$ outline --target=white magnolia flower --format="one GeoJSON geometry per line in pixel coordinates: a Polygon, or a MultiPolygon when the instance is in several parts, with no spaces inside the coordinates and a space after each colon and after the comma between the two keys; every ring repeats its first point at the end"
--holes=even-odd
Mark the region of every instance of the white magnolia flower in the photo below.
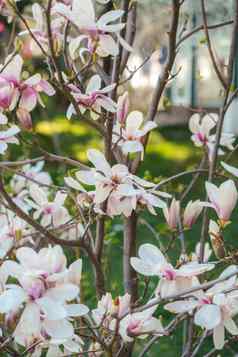
{"type": "Polygon", "coordinates": [[[159,249],[155,246],[151,244],[143,244],[139,249],[138,254],[140,258],[132,257],[130,261],[133,268],[139,273],[146,276],[156,276],[160,278],[159,284],[157,289],[157,293],[163,298],[186,290],[199,284],[197,276],[201,274],[214,268],[214,264],[200,264],[196,262],[191,262],[183,265],[177,269],[172,266],[166,259],[159,249]]]}
{"type": "Polygon", "coordinates": [[[127,116],[124,126],[119,122],[117,122],[113,129],[113,142],[120,146],[124,154],[139,152],[144,153],[143,139],[146,134],[157,126],[156,122],[148,121],[143,126],[143,121],[144,121],[142,112],[134,111],[127,116]]]}
{"type": "Polygon", "coordinates": [[[39,185],[32,184],[29,190],[30,196],[34,201],[28,201],[29,203],[35,211],[33,215],[33,219],[39,219],[41,216],[41,224],[44,226],[48,226],[52,224],[55,227],[65,224],[70,218],[69,214],[67,210],[63,205],[68,194],[61,192],[57,192],[54,201],[48,201],[47,193],[38,186],[39,185]]]}

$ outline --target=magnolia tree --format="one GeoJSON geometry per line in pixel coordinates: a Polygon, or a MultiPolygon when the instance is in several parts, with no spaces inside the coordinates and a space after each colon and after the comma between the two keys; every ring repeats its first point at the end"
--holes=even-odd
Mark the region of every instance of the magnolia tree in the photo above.
{"type": "Polygon", "coordinates": [[[36,1],[30,7],[31,13],[22,10],[21,3],[10,0],[0,0],[1,13],[9,24],[10,36],[6,44],[7,52],[0,68],[0,175],[1,219],[0,242],[0,270],[1,356],[8,356],[129,356],[146,356],[152,347],[159,353],[163,338],[174,335],[181,326],[186,326],[180,356],[198,356],[205,342],[214,338],[208,356],[222,349],[237,338],[238,293],[236,255],[223,238],[228,225],[232,224],[231,215],[236,208],[238,196],[236,185],[238,169],[227,163],[235,149],[235,138],[232,134],[224,134],[222,128],[226,112],[238,93],[232,86],[234,62],[237,44],[238,13],[236,0],[233,20],[208,26],[205,0],[201,0],[202,23],[191,31],[187,28],[189,20],[181,15],[187,1],[170,0],[170,29],[168,33],[168,54],[165,58],[145,116],[134,108],[129,108],[129,96],[125,89],[136,70],[128,77],[124,76],[128,60],[133,52],[133,44],[136,32],[137,1],[79,0],[61,0],[36,1]],[[189,121],[192,142],[203,152],[203,159],[194,170],[181,172],[155,183],[137,175],[142,160],[146,160],[146,148],[150,133],[157,126],[155,120],[157,109],[167,84],[177,76],[173,69],[177,54],[185,41],[199,31],[204,31],[211,60],[221,84],[223,102],[218,115],[201,109],[192,115],[189,121]],[[104,144],[103,152],[92,148],[87,151],[88,166],[76,160],[49,152],[42,148],[34,132],[26,138],[23,133],[31,131],[34,125],[31,114],[37,106],[44,106],[45,97],[66,99],[65,116],[71,121],[78,121],[99,133],[104,144]],[[123,243],[120,252],[123,269],[123,289],[118,297],[108,283],[103,262],[109,222],[116,219],[124,223],[123,243]],[[149,214],[162,216],[172,238],[162,243],[154,227],[146,222],[150,233],[158,238],[156,244],[138,244],[138,222],[147,210],[149,214]],[[226,77],[219,67],[209,34],[215,27],[233,26],[230,42],[230,53],[226,63],[226,77]],[[26,75],[20,43],[25,38],[38,52],[38,56],[47,67],[48,77],[37,72],[26,75]],[[81,273],[87,259],[87,269],[93,268],[94,276],[90,282],[96,303],[93,307],[83,297],[80,287],[81,273]],[[26,139],[39,155],[6,162],[6,156],[15,144],[23,145],[26,139]],[[63,186],[57,186],[44,167],[45,161],[49,165],[65,165],[68,169],[63,186]],[[176,181],[185,176],[192,179],[181,196],[168,190],[169,182],[176,181]],[[191,251],[187,250],[187,233],[201,217],[201,233],[195,237],[196,243],[191,251]],[[197,184],[198,177],[203,180],[203,194],[194,201],[188,200],[189,194],[197,184]],[[176,240],[181,242],[181,252],[172,251],[176,240]],[[79,249],[83,258],[73,258],[79,249]],[[167,319],[160,319],[165,310],[167,319]],[[148,288],[152,281],[155,288],[148,288]]]}

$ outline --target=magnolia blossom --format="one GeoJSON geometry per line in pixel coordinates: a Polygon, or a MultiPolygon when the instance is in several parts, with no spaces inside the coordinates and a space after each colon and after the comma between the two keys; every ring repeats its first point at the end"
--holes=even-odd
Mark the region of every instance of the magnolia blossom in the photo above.
{"type": "MultiPolygon", "coordinates": [[[[34,27],[29,28],[33,34],[38,41],[45,50],[46,52],[48,49],[48,41],[47,28],[46,21],[43,8],[38,4],[36,3],[32,5],[32,12],[34,23],[34,27]]],[[[63,38],[63,25],[65,24],[65,20],[61,17],[57,16],[51,14],[51,34],[55,50],[60,50],[63,38]]],[[[19,33],[19,36],[29,34],[28,30],[19,33]]],[[[37,44],[32,40],[31,47],[37,44]]]]}
{"type": "Polygon", "coordinates": [[[134,111],[127,116],[124,126],[119,123],[121,122],[117,122],[113,129],[113,142],[120,146],[124,154],[139,152],[144,152],[144,147],[142,142],[143,138],[146,134],[157,126],[156,122],[148,121],[143,127],[142,125],[144,120],[142,112],[134,111]]]}
{"type": "Polygon", "coordinates": [[[92,162],[95,167],[89,170],[82,170],[75,173],[76,178],[78,181],[72,178],[66,178],[65,181],[69,186],[84,193],[84,198],[88,199],[88,198],[92,199],[99,213],[104,213],[97,206],[106,201],[107,201],[107,214],[112,216],[124,213],[123,214],[130,217],[132,210],[136,209],[138,203],[149,208],[150,212],[155,213],[153,207],[165,208],[165,203],[157,195],[168,197],[169,195],[159,191],[155,193],[154,191],[144,190],[147,188],[155,188],[154,184],[149,182],[129,173],[127,166],[121,164],[117,164],[111,167],[101,152],[92,149],[87,152],[88,159],[92,162]],[[83,183],[83,184],[95,186],[95,191],[91,192],[91,196],[85,195],[85,189],[77,182],[79,181],[83,183]]]}
{"type": "Polygon", "coordinates": [[[188,228],[191,228],[194,223],[195,223],[203,208],[200,200],[195,200],[197,201],[189,201],[184,211],[183,221],[183,225],[188,228]]]}
{"type": "Polygon", "coordinates": [[[12,125],[11,127],[5,130],[0,131],[0,154],[4,154],[8,147],[8,144],[19,144],[19,141],[17,137],[16,136],[20,131],[19,127],[15,125],[12,125]]]}
{"type": "Polygon", "coordinates": [[[40,161],[33,165],[28,164],[24,165],[21,169],[21,174],[22,172],[23,176],[17,174],[13,176],[10,183],[12,191],[17,194],[25,190],[26,190],[27,193],[29,188],[32,184],[32,181],[30,181],[31,179],[37,182],[40,184],[48,185],[52,184],[52,180],[48,172],[44,171],[42,171],[44,165],[44,161],[40,161]]]}
{"type": "MultiPolygon", "coordinates": [[[[234,275],[228,279],[215,285],[204,293],[200,290],[197,298],[191,298],[188,300],[176,301],[165,305],[165,308],[171,312],[176,313],[183,313],[187,312],[191,313],[196,308],[194,319],[195,324],[207,330],[213,330],[213,340],[216,349],[223,349],[225,338],[225,329],[233,335],[238,335],[238,329],[232,318],[238,313],[237,302],[238,294],[235,292],[225,294],[223,291],[234,288],[236,281],[236,276],[234,275]]],[[[230,274],[237,271],[237,266],[229,266],[220,276],[220,278],[224,279],[230,274]]]]}
{"type": "Polygon", "coordinates": [[[121,23],[113,23],[122,17],[123,13],[123,10],[113,10],[103,14],[97,21],[93,4],[91,0],[77,1],[79,0],[72,0],[72,8],[71,8],[63,4],[57,3],[54,8],[54,11],[62,15],[75,25],[82,35],[70,40],[69,47],[70,54],[73,59],[77,58],[79,56],[83,59],[82,55],[85,51],[91,54],[95,53],[103,57],[110,55],[115,56],[118,54],[118,45],[112,35],[115,34],[121,43],[127,50],[131,50],[128,44],[123,40],[119,34],[125,25],[121,23]],[[82,41],[86,41],[87,45],[81,48],[82,41]]]}
{"type": "Polygon", "coordinates": [[[205,115],[201,120],[201,118],[199,114],[194,114],[190,119],[189,124],[189,128],[192,133],[193,133],[192,138],[193,141],[196,146],[202,146],[207,145],[207,144],[209,140],[211,130],[216,126],[218,119],[218,115],[214,113],[212,113],[205,115]]]}
{"type": "MultiPolygon", "coordinates": [[[[152,316],[157,308],[157,304],[151,308],[146,309],[142,312],[138,313],[130,313],[130,295],[126,294],[124,296],[120,296],[113,301],[111,294],[108,293],[102,297],[102,298],[98,303],[98,307],[92,311],[93,318],[97,325],[102,326],[111,332],[115,331],[119,318],[119,333],[124,342],[131,342],[135,337],[144,338],[151,333],[159,333],[163,334],[163,328],[161,322],[156,318],[152,316]]],[[[150,300],[148,304],[152,302],[154,300],[150,300]]]]}
{"type": "MultiPolygon", "coordinates": [[[[105,94],[111,92],[115,85],[110,85],[101,89],[101,80],[99,75],[94,75],[89,81],[84,95],[79,88],[74,85],[69,85],[69,90],[70,88],[72,94],[78,105],[80,111],[83,113],[88,109],[91,110],[91,114],[96,120],[98,116],[102,108],[110,112],[116,112],[116,103],[105,94]]],[[[71,103],[67,111],[67,118],[70,119],[74,113],[75,115],[76,113],[74,106],[71,103]]]]}
{"type": "Polygon", "coordinates": [[[133,256],[130,261],[133,268],[138,272],[143,275],[148,276],[156,276],[160,277],[160,281],[157,289],[157,293],[163,298],[174,294],[182,292],[190,288],[199,284],[197,277],[199,275],[214,268],[214,264],[200,264],[196,262],[187,263],[183,265],[177,269],[172,266],[166,259],[159,249],[155,246],[150,244],[145,244],[140,247],[138,252],[139,258],[133,256]]]}
{"type": "Polygon", "coordinates": [[[44,93],[50,96],[55,95],[55,90],[46,80],[42,79],[41,74],[36,74],[26,80],[22,80],[21,77],[23,64],[23,60],[20,55],[16,55],[8,64],[8,59],[7,57],[6,64],[0,74],[0,108],[3,110],[8,110],[13,111],[17,105],[17,115],[22,125],[26,128],[31,128],[31,122],[30,113],[36,106],[38,102],[43,106],[44,106],[39,93],[44,93]]]}
{"type": "Polygon", "coordinates": [[[33,215],[33,219],[39,219],[41,216],[41,224],[44,226],[48,226],[52,224],[55,227],[65,224],[70,218],[69,214],[67,210],[63,205],[68,194],[61,192],[57,192],[54,201],[48,201],[47,193],[37,185],[33,184],[30,186],[29,192],[31,197],[34,201],[27,200],[31,206],[35,211],[33,215]]]}
{"type": "Polygon", "coordinates": [[[163,210],[164,215],[168,225],[172,230],[176,230],[179,221],[180,209],[180,202],[173,199],[171,203],[170,207],[165,207],[163,210]]]}
{"type": "Polygon", "coordinates": [[[81,260],[75,261],[67,270],[66,263],[66,258],[60,246],[43,248],[37,254],[33,249],[24,247],[17,250],[16,255],[18,262],[12,261],[5,261],[2,268],[6,275],[17,279],[18,284],[8,284],[0,297],[0,312],[6,314],[19,312],[23,308],[20,318],[13,335],[16,342],[27,347],[37,340],[44,341],[44,336],[48,336],[54,339],[69,339],[74,337],[74,330],[69,317],[81,316],[87,314],[88,310],[86,306],[79,304],[68,304],[79,296],[79,289],[78,284],[80,280],[82,263],[81,260]]]}
{"type": "Polygon", "coordinates": [[[203,205],[209,207],[213,208],[216,212],[219,218],[221,224],[224,225],[229,222],[230,217],[232,212],[236,205],[238,197],[238,193],[235,184],[232,180],[227,180],[218,187],[211,183],[206,181],[206,189],[208,197],[210,202],[203,203],[203,205]]]}
{"type": "MultiPolygon", "coordinates": [[[[138,337],[139,338],[146,338],[150,334],[157,334],[164,335],[164,330],[160,320],[154,317],[153,318],[153,314],[157,308],[157,304],[154,307],[148,308],[141,312],[133,313],[129,314],[121,320],[119,328],[119,332],[122,338],[126,342],[132,342],[134,338],[138,337]]],[[[149,304],[154,300],[152,300],[147,303],[149,304]]]]}

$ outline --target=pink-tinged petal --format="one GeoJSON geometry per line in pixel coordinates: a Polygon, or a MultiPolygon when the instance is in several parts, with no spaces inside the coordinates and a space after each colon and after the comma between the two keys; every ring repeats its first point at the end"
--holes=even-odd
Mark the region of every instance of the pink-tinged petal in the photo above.
{"type": "Polygon", "coordinates": [[[26,347],[28,347],[36,340],[37,340],[41,338],[41,330],[40,311],[39,307],[34,303],[28,303],[25,308],[14,332],[14,337],[16,342],[26,347]]]}
{"type": "Polygon", "coordinates": [[[16,252],[16,257],[23,267],[28,268],[28,269],[33,267],[35,263],[36,265],[38,261],[38,255],[32,248],[26,247],[20,247],[22,248],[18,248],[16,252]]]}
{"type": "Polygon", "coordinates": [[[20,80],[23,64],[23,60],[21,56],[20,55],[16,55],[5,68],[2,73],[9,79],[14,81],[15,82],[19,82],[20,80]]]}
{"type": "Polygon", "coordinates": [[[66,223],[70,220],[70,217],[68,211],[65,207],[59,207],[61,208],[57,209],[54,211],[52,216],[53,220],[53,226],[56,227],[60,225],[62,225],[66,223]]]}
{"type": "Polygon", "coordinates": [[[62,302],[67,301],[71,301],[75,299],[78,295],[79,293],[79,289],[76,285],[72,284],[64,283],[66,284],[62,284],[50,289],[47,292],[47,296],[53,300],[57,300],[62,302]]]}
{"type": "Polygon", "coordinates": [[[62,304],[58,301],[45,296],[37,300],[37,304],[38,304],[41,310],[44,314],[46,319],[48,319],[52,321],[56,320],[60,320],[66,318],[67,316],[68,315],[66,310],[62,304]]]}
{"type": "Polygon", "coordinates": [[[145,276],[152,276],[156,275],[156,274],[153,268],[152,264],[146,262],[141,259],[136,257],[132,257],[131,259],[130,257],[130,263],[134,270],[139,273],[145,276]]]}
{"type": "Polygon", "coordinates": [[[73,327],[71,323],[65,319],[62,320],[54,321],[47,320],[43,322],[43,326],[48,335],[54,339],[67,339],[73,337],[74,333],[74,331],[73,327]]]}
{"type": "Polygon", "coordinates": [[[139,141],[135,141],[137,140],[133,141],[126,141],[121,145],[123,153],[125,154],[129,153],[144,152],[144,148],[143,144],[139,141]]]}
{"type": "Polygon", "coordinates": [[[144,126],[142,130],[143,135],[147,134],[147,133],[157,127],[157,124],[154,122],[151,121],[147,122],[144,126]]]}
{"type": "Polygon", "coordinates": [[[42,206],[48,202],[47,196],[44,190],[40,189],[38,185],[34,184],[33,183],[30,187],[29,192],[32,199],[40,206],[42,206]]]}
{"type": "Polygon", "coordinates": [[[88,159],[95,167],[98,171],[103,173],[107,176],[109,172],[110,174],[111,168],[104,155],[99,151],[94,149],[91,149],[87,151],[87,155],[88,159]]]}
{"type": "Polygon", "coordinates": [[[64,180],[67,186],[69,186],[69,187],[82,192],[86,192],[86,191],[80,183],[76,180],[71,177],[65,177],[64,180]]]}
{"type": "Polygon", "coordinates": [[[99,97],[98,97],[96,101],[97,105],[98,105],[103,108],[107,111],[110,112],[115,113],[117,109],[116,104],[113,100],[108,97],[104,96],[102,97],[103,96],[99,97]]]}
{"type": "Polygon", "coordinates": [[[78,23],[82,26],[94,24],[95,22],[95,13],[94,6],[92,0],[85,0],[83,1],[73,0],[72,5],[72,11],[78,19],[78,23]]]}
{"type": "MultiPolygon", "coordinates": [[[[89,37],[85,35],[80,35],[82,36],[79,36],[70,40],[69,45],[69,53],[72,59],[75,60],[79,55],[80,57],[80,51],[81,49],[80,48],[82,41],[86,40],[89,37]]],[[[83,49],[84,51],[87,49],[83,49]]]]}
{"type": "Polygon", "coordinates": [[[166,298],[169,296],[171,296],[180,292],[180,291],[177,286],[176,280],[169,280],[162,278],[159,283],[157,290],[157,295],[158,293],[161,297],[162,298],[166,298]]]}
{"type": "Polygon", "coordinates": [[[36,74],[30,77],[26,80],[24,81],[24,85],[29,86],[35,86],[39,84],[41,80],[41,76],[40,74],[36,74]]]}
{"type": "Polygon", "coordinates": [[[232,212],[236,205],[237,204],[238,194],[235,184],[232,180],[228,180],[226,181],[220,185],[219,190],[219,195],[218,199],[219,199],[220,210],[220,214],[219,218],[224,219],[222,220],[228,221],[230,217],[232,212]]]}
{"type": "Polygon", "coordinates": [[[42,79],[39,84],[38,86],[40,89],[42,91],[49,96],[51,96],[55,95],[56,92],[55,91],[54,87],[47,81],[42,79]]]}
{"type": "Polygon", "coordinates": [[[89,311],[88,307],[82,304],[70,304],[65,306],[68,316],[77,317],[83,316],[87,314],[89,311]]]}
{"type": "Polygon", "coordinates": [[[101,79],[99,75],[95,75],[91,77],[89,81],[87,86],[86,93],[89,94],[94,92],[100,89],[101,87],[101,79]]]}
{"type": "Polygon", "coordinates": [[[238,169],[232,166],[227,164],[228,163],[222,162],[221,163],[222,167],[228,172],[237,177],[238,177],[238,169]]]}
{"type": "Polygon", "coordinates": [[[213,333],[213,339],[214,345],[217,350],[219,350],[223,349],[225,341],[225,331],[224,326],[222,323],[220,324],[214,328],[213,333]]]}
{"type": "Polygon", "coordinates": [[[113,56],[117,56],[119,52],[119,47],[117,43],[115,41],[112,36],[104,34],[99,36],[100,40],[99,44],[100,48],[99,51],[102,52],[102,57],[103,55],[105,56],[109,55],[113,56]]]}
{"type": "Polygon", "coordinates": [[[132,46],[129,45],[120,34],[121,33],[117,32],[116,35],[118,39],[120,44],[125,50],[129,52],[133,52],[134,51],[132,46]]]}
{"type": "Polygon", "coordinates": [[[27,300],[27,298],[26,294],[23,289],[17,286],[16,287],[8,290],[5,290],[0,296],[0,313],[3,314],[16,311],[21,305],[21,304],[27,300]]]}
{"type": "Polygon", "coordinates": [[[124,13],[124,11],[122,10],[111,10],[113,11],[109,11],[102,15],[98,21],[97,20],[97,25],[99,26],[103,26],[111,22],[113,22],[119,19],[124,13]]]}
{"type": "Polygon", "coordinates": [[[155,265],[162,265],[167,264],[167,261],[164,256],[158,248],[151,244],[147,243],[142,245],[141,245],[139,249],[138,254],[140,258],[148,263],[155,265]]]}
{"type": "Polygon", "coordinates": [[[194,321],[196,325],[200,326],[208,330],[214,329],[216,327],[221,323],[222,318],[220,308],[219,306],[212,304],[208,304],[204,305],[196,312],[194,321]]]}
{"type": "Polygon", "coordinates": [[[75,173],[76,178],[81,182],[87,185],[95,185],[96,183],[95,177],[95,173],[90,170],[83,170],[75,173]]]}
{"type": "Polygon", "coordinates": [[[202,274],[207,271],[208,271],[212,270],[215,266],[212,264],[206,263],[208,264],[200,264],[196,262],[192,262],[183,265],[179,268],[177,274],[181,276],[188,277],[190,277],[202,274]]]}
{"type": "Polygon", "coordinates": [[[233,320],[234,319],[229,318],[224,320],[224,325],[228,332],[232,334],[233,335],[238,335],[238,328],[237,326],[233,320]]]}
{"type": "Polygon", "coordinates": [[[110,194],[112,190],[112,187],[109,185],[104,186],[104,184],[99,184],[101,185],[96,185],[96,189],[95,193],[94,202],[97,204],[99,204],[103,202],[107,199],[110,194]]]}
{"type": "Polygon", "coordinates": [[[141,126],[143,122],[143,115],[141,112],[137,111],[133,111],[127,116],[126,123],[126,131],[127,135],[132,135],[132,137],[135,133],[141,126]]]}
{"type": "Polygon", "coordinates": [[[16,112],[16,114],[22,128],[26,130],[32,130],[33,124],[32,126],[32,121],[31,116],[28,110],[19,107],[16,112]]]}
{"type": "Polygon", "coordinates": [[[24,109],[28,111],[29,112],[33,110],[36,107],[37,103],[37,94],[35,90],[30,87],[28,87],[22,92],[19,104],[19,107],[24,109]]]}
{"type": "Polygon", "coordinates": [[[191,132],[195,134],[199,132],[200,130],[200,115],[198,114],[193,114],[190,119],[189,122],[189,128],[191,132]]]}
{"type": "Polygon", "coordinates": [[[117,111],[117,120],[120,124],[124,124],[128,113],[129,107],[129,99],[128,92],[125,92],[123,95],[118,98],[117,111]]]}
{"type": "Polygon", "coordinates": [[[176,301],[165,305],[164,308],[172,313],[180,314],[181,313],[189,312],[189,313],[198,306],[198,301],[192,301],[185,300],[181,301],[176,301]]]}
{"type": "Polygon", "coordinates": [[[213,113],[209,113],[202,118],[201,123],[201,129],[204,134],[208,137],[209,134],[212,129],[216,126],[218,119],[219,118],[217,114],[213,113]]]}
{"type": "Polygon", "coordinates": [[[78,259],[69,266],[68,274],[67,279],[69,282],[78,286],[80,284],[82,271],[82,260],[80,259],[78,259]]]}

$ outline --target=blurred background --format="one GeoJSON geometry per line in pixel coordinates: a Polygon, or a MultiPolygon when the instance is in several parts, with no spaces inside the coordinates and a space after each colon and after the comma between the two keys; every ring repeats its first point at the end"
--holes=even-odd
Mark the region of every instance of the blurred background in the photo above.
{"type": "MultiPolygon", "coordinates": [[[[194,112],[218,112],[223,98],[223,93],[210,60],[203,30],[181,43],[173,71],[174,77],[169,83],[159,106],[156,120],[159,126],[151,135],[146,158],[140,168],[140,175],[155,182],[185,170],[194,169],[202,158],[202,151],[194,147],[190,139],[191,134],[188,129],[188,120],[194,112]]],[[[146,115],[153,91],[156,85],[158,76],[162,71],[168,55],[168,34],[171,18],[171,0],[138,0],[137,30],[133,53],[130,57],[126,71],[124,80],[131,76],[131,81],[123,86],[120,91],[128,90],[130,95],[130,110],[140,110],[146,115]]],[[[19,147],[15,147],[3,159],[19,159],[39,155],[37,145],[30,145],[32,139],[50,152],[78,159],[86,162],[86,150],[92,148],[103,149],[103,144],[98,134],[77,119],[67,120],[65,114],[68,104],[63,97],[45,98],[46,109],[37,108],[33,114],[34,132],[22,134],[23,144],[19,147]]],[[[206,4],[209,25],[228,22],[226,26],[209,30],[219,68],[225,76],[232,27],[229,22],[232,18],[232,0],[208,0],[206,4]]],[[[111,287],[114,297],[122,291],[121,280],[122,273],[121,256],[123,227],[121,219],[116,219],[107,223],[107,232],[105,249],[104,268],[106,272],[108,288],[111,287]]],[[[156,244],[158,237],[166,245],[170,236],[161,213],[155,217],[145,213],[139,222],[139,235],[138,244],[149,241],[156,244]],[[156,237],[144,223],[145,219],[157,233],[156,237]]],[[[199,0],[185,0],[183,5],[178,42],[184,35],[203,24],[199,0]]],[[[39,55],[39,51],[32,46],[30,38],[16,38],[21,45],[21,53],[26,61],[25,76],[39,70],[47,77],[47,65],[39,55]]],[[[176,336],[163,338],[147,356],[156,357],[160,353],[169,357],[179,356],[184,332],[182,328],[176,336]]],[[[93,306],[95,302],[91,288],[92,277],[89,265],[85,268],[82,293],[85,301],[93,306]]],[[[9,39],[10,25],[0,16],[0,49],[2,59],[9,39]]],[[[186,232],[186,245],[189,251],[193,251],[200,235],[201,218],[191,232],[186,232]]],[[[163,188],[178,197],[192,178],[186,175],[180,182],[174,182],[163,188]]],[[[63,178],[69,168],[52,164],[49,168],[56,184],[63,184],[63,178]]],[[[204,181],[201,177],[188,199],[204,197],[204,181]]],[[[30,22],[31,5],[30,1],[21,1],[18,6],[30,22]]],[[[232,225],[226,231],[228,243],[238,235],[232,225]]],[[[180,242],[176,240],[174,246],[172,259],[175,263],[180,249],[180,242]]],[[[210,340],[200,355],[201,356],[211,348],[210,340]]],[[[19,29],[24,29],[18,20],[13,24],[19,29]]],[[[168,317],[165,312],[159,311],[163,316],[163,322],[167,321],[168,317]]],[[[238,77],[235,68],[234,87],[236,87],[238,77]]],[[[155,288],[156,281],[151,281],[150,286],[151,291],[155,288]]],[[[231,345],[232,350],[237,348],[231,345]]],[[[140,288],[143,289],[143,281],[140,288]]]]}

